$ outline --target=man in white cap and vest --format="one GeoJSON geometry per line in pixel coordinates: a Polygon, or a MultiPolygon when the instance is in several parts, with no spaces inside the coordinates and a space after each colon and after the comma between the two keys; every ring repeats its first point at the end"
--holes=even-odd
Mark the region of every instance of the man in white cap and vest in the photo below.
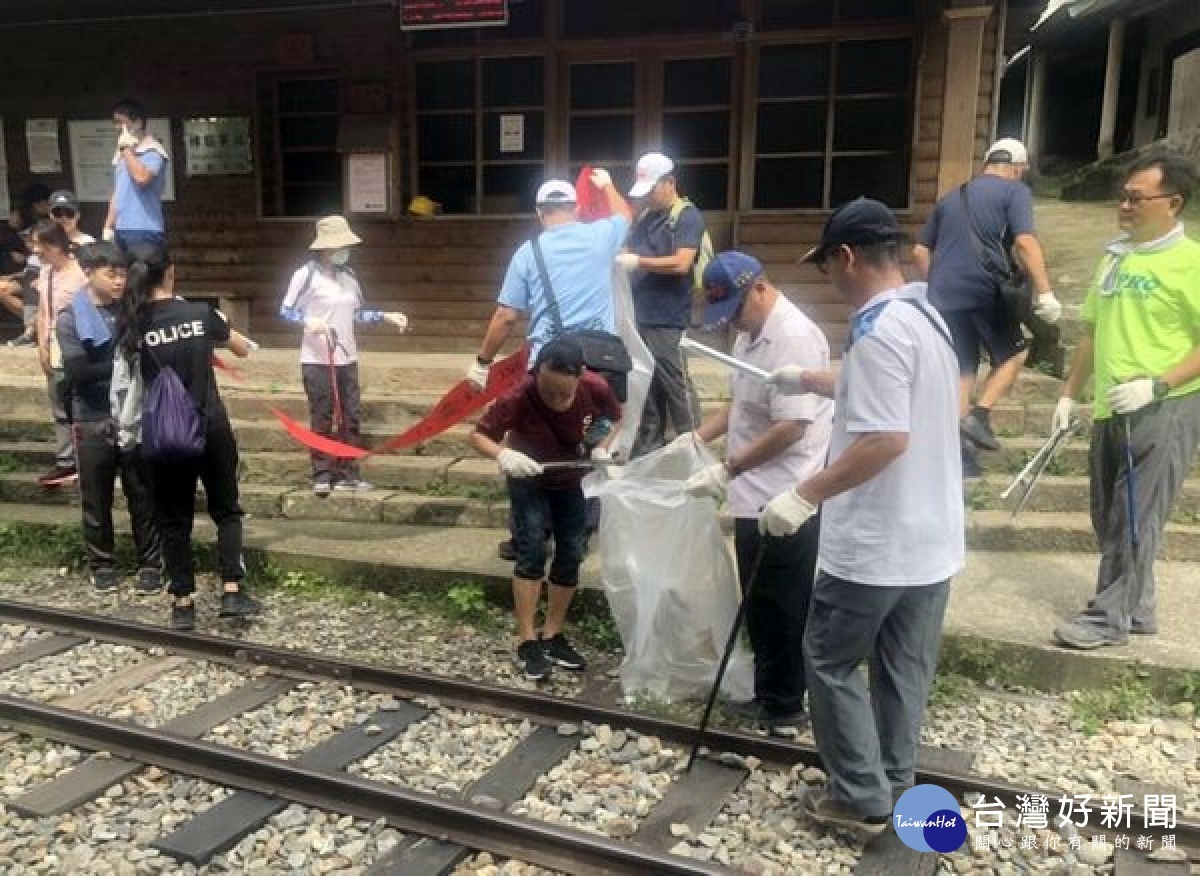
{"type": "Polygon", "coordinates": [[[662,446],[669,421],[677,435],[692,430],[700,418],[698,400],[685,369],[678,344],[690,322],[692,306],[692,268],[703,241],[705,226],[699,210],[679,195],[673,161],[661,152],[643,154],[636,164],[636,179],[628,195],[641,201],[642,208],[630,232],[628,251],[617,258],[622,267],[632,272],[631,285],[638,331],[655,359],[655,369],[633,451],[635,457],[662,446]]]}
{"type": "Polygon", "coordinates": [[[1052,291],[1041,246],[1035,234],[1032,192],[1022,181],[1028,166],[1027,149],[1018,141],[1007,137],[996,142],[987,150],[982,173],[941,198],[921,233],[912,254],[920,272],[928,280],[929,300],[937,309],[951,332],[960,369],[960,400],[961,432],[970,446],[964,445],[964,474],[978,475],[978,465],[969,446],[995,451],[1001,448],[989,422],[992,408],[1012,389],[1026,360],[1028,345],[1021,326],[1021,316],[1002,295],[1002,288],[1017,274],[1009,253],[1033,286],[1034,314],[1049,323],[1057,322],[1063,309],[1052,291]],[[980,361],[981,348],[987,352],[991,370],[972,408],[970,401],[980,361]]]}

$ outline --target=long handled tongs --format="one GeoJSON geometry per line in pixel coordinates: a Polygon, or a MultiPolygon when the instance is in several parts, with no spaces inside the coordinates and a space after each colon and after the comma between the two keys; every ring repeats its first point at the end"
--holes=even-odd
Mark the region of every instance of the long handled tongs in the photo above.
{"type": "Polygon", "coordinates": [[[1031,459],[1001,495],[1002,500],[1006,500],[1023,485],[1018,503],[1012,513],[1012,521],[1024,510],[1038,482],[1057,453],[1075,431],[1078,422],[1072,422],[1066,427],[1055,431],[1047,441],[1031,459]]]}

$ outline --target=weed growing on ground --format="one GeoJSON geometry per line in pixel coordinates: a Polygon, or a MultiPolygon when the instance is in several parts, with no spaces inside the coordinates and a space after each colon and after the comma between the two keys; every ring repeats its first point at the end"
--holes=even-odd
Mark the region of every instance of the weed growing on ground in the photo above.
{"type": "Polygon", "coordinates": [[[450,609],[452,614],[463,620],[476,623],[490,616],[487,596],[482,585],[475,583],[461,583],[449,587],[445,592],[445,600],[450,609]]]}
{"type": "Polygon", "coordinates": [[[979,683],[1004,687],[1014,687],[1027,677],[1030,669],[1028,661],[1014,657],[998,648],[990,641],[966,637],[957,637],[950,641],[944,641],[943,650],[939,664],[938,675],[947,674],[956,675],[979,683]]]}
{"type": "Polygon", "coordinates": [[[1067,696],[1074,718],[1079,722],[1081,731],[1089,736],[1102,731],[1106,722],[1113,720],[1134,721],[1150,713],[1158,705],[1146,675],[1130,669],[1108,687],[1073,692],[1067,696]]]}
{"type": "Polygon", "coordinates": [[[1168,702],[1175,703],[1191,702],[1200,712],[1200,671],[1191,671],[1180,674],[1169,687],[1167,693],[1168,702]]]}
{"type": "Polygon", "coordinates": [[[17,522],[0,523],[0,556],[7,564],[25,567],[44,566],[61,567],[65,566],[71,569],[82,569],[87,555],[79,527],[46,527],[17,522]]]}
{"type": "Polygon", "coordinates": [[[929,700],[931,705],[947,707],[960,705],[972,701],[977,698],[977,683],[972,679],[953,671],[945,672],[940,671],[935,674],[929,700]]]}
{"type": "Polygon", "coordinates": [[[605,608],[587,613],[577,618],[574,623],[574,633],[586,645],[598,651],[605,653],[618,653],[623,645],[615,621],[605,608]]]}
{"type": "Polygon", "coordinates": [[[968,509],[974,511],[980,511],[987,510],[992,507],[995,500],[995,496],[989,486],[981,481],[969,486],[965,492],[965,502],[968,509]]]}
{"type": "Polygon", "coordinates": [[[5,453],[0,453],[0,473],[9,473],[21,470],[22,466],[19,460],[13,455],[5,453]]]}
{"type": "Polygon", "coordinates": [[[625,699],[625,705],[630,711],[659,718],[694,724],[698,723],[703,713],[703,703],[694,701],[674,702],[665,701],[645,692],[640,692],[625,699]]]}

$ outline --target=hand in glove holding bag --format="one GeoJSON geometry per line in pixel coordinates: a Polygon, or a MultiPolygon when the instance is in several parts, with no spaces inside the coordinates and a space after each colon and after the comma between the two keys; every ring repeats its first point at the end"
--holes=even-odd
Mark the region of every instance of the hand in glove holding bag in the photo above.
{"type": "Polygon", "coordinates": [[[616,263],[625,271],[630,272],[637,270],[639,265],[639,256],[635,253],[622,252],[617,254],[615,258],[616,263]]]}
{"type": "Polygon", "coordinates": [[[783,537],[795,534],[817,511],[817,507],[796,493],[794,489],[790,489],[771,500],[764,509],[759,519],[759,533],[775,537],[783,537]]]}
{"type": "Polygon", "coordinates": [[[383,315],[383,320],[402,332],[406,331],[409,323],[406,314],[399,312],[385,312],[383,315]]]}
{"type": "Polygon", "coordinates": [[[1075,403],[1070,397],[1062,397],[1058,401],[1054,410],[1052,421],[1052,432],[1056,434],[1061,431],[1066,430],[1070,425],[1075,403]]]}
{"type": "Polygon", "coordinates": [[[501,470],[506,476],[514,478],[527,478],[539,476],[543,473],[543,466],[525,454],[510,448],[504,448],[497,457],[496,460],[501,470]]]}
{"type": "Polygon", "coordinates": [[[316,317],[307,317],[304,321],[304,329],[306,333],[322,335],[327,335],[330,327],[328,321],[324,319],[316,317]]]}
{"type": "Polygon", "coordinates": [[[1033,311],[1035,316],[1050,324],[1057,323],[1061,316],[1063,308],[1061,302],[1051,293],[1043,293],[1037,297],[1033,311]]]}
{"type": "Polygon", "coordinates": [[[717,463],[708,466],[691,476],[684,484],[684,490],[690,496],[697,498],[711,498],[718,499],[723,495],[729,480],[729,471],[723,463],[717,463]]]}
{"type": "Polygon", "coordinates": [[[797,365],[786,365],[771,373],[767,379],[767,383],[774,387],[783,395],[800,395],[807,394],[813,391],[812,387],[808,378],[809,371],[797,365]]]}
{"type": "Polygon", "coordinates": [[[603,190],[612,186],[613,182],[611,176],[607,170],[602,168],[597,168],[592,171],[589,178],[592,185],[598,189],[603,190]]]}

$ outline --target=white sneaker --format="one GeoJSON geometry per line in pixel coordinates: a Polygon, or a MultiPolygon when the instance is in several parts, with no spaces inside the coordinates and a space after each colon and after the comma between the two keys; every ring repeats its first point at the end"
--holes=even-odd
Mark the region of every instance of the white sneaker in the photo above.
{"type": "Polygon", "coordinates": [[[361,479],[349,478],[344,478],[335,483],[333,489],[339,492],[366,492],[373,489],[373,485],[361,479]]]}

